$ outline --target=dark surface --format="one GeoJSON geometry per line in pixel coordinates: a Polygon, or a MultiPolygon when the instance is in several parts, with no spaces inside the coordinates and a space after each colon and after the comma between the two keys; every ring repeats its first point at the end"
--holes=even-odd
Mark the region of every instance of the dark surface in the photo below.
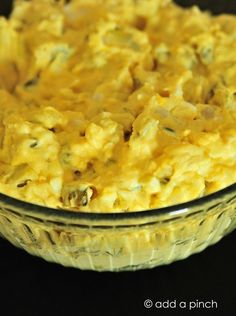
{"type": "MultiPolygon", "coordinates": [[[[7,241],[0,238],[0,315],[6,316],[69,315],[89,316],[94,315],[198,315],[224,315],[231,316],[236,315],[236,292],[234,286],[236,282],[235,267],[236,257],[235,253],[236,231],[215,245],[209,248],[200,254],[194,255],[188,259],[169,265],[150,270],[127,273],[101,273],[82,271],[67,268],[54,264],[47,263],[41,259],[31,256],[26,253],[11,246],[7,241]],[[198,300],[199,301],[215,300],[218,304],[218,309],[198,309],[188,312],[179,308],[162,310],[153,308],[149,310],[144,309],[143,302],[148,298],[157,301],[173,300],[189,302],[198,300]]],[[[187,0],[185,1],[177,1],[186,4],[201,3],[203,8],[209,8],[209,3],[214,12],[235,12],[236,6],[236,0],[218,1],[214,0],[208,1],[195,1],[187,0]],[[225,5],[223,9],[220,3],[225,5]]],[[[9,12],[10,0],[0,0],[0,11],[5,13],[9,12]]]]}
{"type": "MultiPolygon", "coordinates": [[[[175,0],[176,3],[186,6],[191,6],[196,4],[202,8],[204,10],[209,10],[209,9],[216,14],[224,12],[227,13],[236,13],[236,1],[234,0],[175,0]]],[[[10,11],[12,3],[12,0],[0,0],[0,8],[1,14],[7,15],[10,11]]]]}
{"type": "Polygon", "coordinates": [[[213,13],[218,14],[223,12],[226,13],[236,13],[236,1],[234,0],[175,0],[176,3],[186,6],[189,6],[196,5],[196,4],[202,8],[200,9],[207,10],[211,10],[213,13]]]}
{"type": "Polygon", "coordinates": [[[224,239],[216,245],[209,248],[204,251],[185,260],[173,263],[172,265],[159,267],[154,269],[133,272],[111,273],[102,273],[83,271],[64,267],[46,262],[41,259],[29,255],[23,251],[15,248],[5,241],[0,239],[0,258],[1,310],[4,306],[9,310],[1,315],[7,316],[68,315],[90,316],[97,315],[125,315],[129,316],[138,315],[222,315],[229,316],[236,315],[236,296],[235,285],[236,281],[235,268],[235,252],[236,232],[224,238],[224,239]],[[144,300],[149,298],[155,301],[175,300],[188,302],[196,300],[200,301],[215,300],[218,304],[218,309],[208,310],[201,309],[185,312],[179,308],[172,310],[158,310],[154,308],[146,310],[143,305],[144,300]]]}

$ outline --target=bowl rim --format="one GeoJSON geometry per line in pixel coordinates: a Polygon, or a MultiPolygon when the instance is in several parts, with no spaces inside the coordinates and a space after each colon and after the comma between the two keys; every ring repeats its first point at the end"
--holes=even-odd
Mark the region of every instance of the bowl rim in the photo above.
{"type": "MultiPolygon", "coordinates": [[[[11,197],[7,195],[0,193],[0,208],[7,211],[20,213],[24,213],[25,210],[28,215],[32,216],[37,215],[37,217],[47,217],[54,218],[52,217],[68,220],[80,220],[101,221],[113,221],[143,219],[148,219],[153,217],[157,217],[163,215],[168,215],[170,216],[182,213],[188,214],[192,208],[204,206],[206,204],[218,200],[218,201],[224,197],[231,194],[235,191],[236,194],[236,183],[233,184],[225,188],[205,196],[183,203],[173,205],[161,208],[157,208],[137,211],[121,212],[84,212],[75,210],[59,208],[54,208],[31,203],[11,197]]],[[[201,212],[199,209],[198,212],[201,212]]],[[[203,208],[202,212],[204,212],[203,208]]]]}

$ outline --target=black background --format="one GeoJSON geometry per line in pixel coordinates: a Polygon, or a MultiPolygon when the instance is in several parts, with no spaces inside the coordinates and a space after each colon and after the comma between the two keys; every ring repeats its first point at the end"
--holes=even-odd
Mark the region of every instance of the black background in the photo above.
{"type": "MultiPolygon", "coordinates": [[[[101,273],[76,270],[45,262],[44,260],[29,255],[23,251],[12,246],[6,241],[0,238],[0,316],[7,316],[68,315],[79,316],[104,315],[209,315],[224,315],[231,316],[236,315],[236,292],[235,288],[236,280],[235,266],[236,258],[236,231],[215,245],[210,247],[200,254],[194,255],[184,261],[180,261],[167,266],[158,267],[151,270],[117,273],[101,273]],[[173,300],[190,302],[191,301],[205,301],[213,299],[218,302],[218,309],[205,310],[201,309],[196,309],[190,312],[178,309],[161,310],[153,308],[146,310],[143,305],[144,300],[148,298],[157,301],[173,300]]],[[[222,12],[236,12],[236,0],[216,1],[217,0],[207,1],[178,0],[179,3],[190,5],[196,3],[200,4],[202,8],[211,8],[215,13],[222,12]]],[[[0,14],[10,12],[11,0],[0,0],[0,14]]]]}

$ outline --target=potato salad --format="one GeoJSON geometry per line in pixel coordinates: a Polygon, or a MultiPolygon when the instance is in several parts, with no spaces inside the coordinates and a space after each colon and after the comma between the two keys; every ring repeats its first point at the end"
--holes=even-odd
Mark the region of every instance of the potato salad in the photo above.
{"type": "Polygon", "coordinates": [[[236,17],[229,15],[212,16],[209,12],[201,12],[198,7],[183,8],[168,0],[34,0],[28,1],[16,0],[10,18],[0,17],[0,192],[21,200],[54,208],[88,212],[131,212],[163,207],[196,199],[226,187],[236,182],[236,17]]]}

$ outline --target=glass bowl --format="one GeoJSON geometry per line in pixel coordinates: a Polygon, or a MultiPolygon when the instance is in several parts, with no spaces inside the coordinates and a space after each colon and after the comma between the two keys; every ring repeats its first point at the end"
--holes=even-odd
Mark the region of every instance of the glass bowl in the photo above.
{"type": "MultiPolygon", "coordinates": [[[[31,254],[41,257],[48,261],[59,263],[66,266],[99,271],[121,271],[151,268],[185,258],[194,253],[200,252],[208,246],[217,242],[236,227],[236,183],[225,189],[193,201],[165,208],[138,212],[124,213],[84,213],[65,210],[48,208],[28,203],[0,194],[0,235],[8,240],[14,245],[25,250],[31,254]]],[[[230,1],[199,1],[194,2],[217,13],[221,11],[235,12],[234,0],[230,1]]],[[[193,4],[194,1],[177,0],[178,4],[193,4]]],[[[2,5],[4,10],[4,4],[9,6],[10,0],[4,1],[2,5]]]]}
{"type": "Polygon", "coordinates": [[[185,258],[194,253],[200,252],[208,246],[217,242],[236,227],[236,183],[229,187],[205,197],[185,203],[160,209],[126,213],[86,213],[57,209],[48,208],[28,203],[0,194],[0,234],[16,246],[21,248],[34,255],[39,256],[49,261],[59,263],[66,266],[99,271],[121,271],[151,268],[185,258]]]}

